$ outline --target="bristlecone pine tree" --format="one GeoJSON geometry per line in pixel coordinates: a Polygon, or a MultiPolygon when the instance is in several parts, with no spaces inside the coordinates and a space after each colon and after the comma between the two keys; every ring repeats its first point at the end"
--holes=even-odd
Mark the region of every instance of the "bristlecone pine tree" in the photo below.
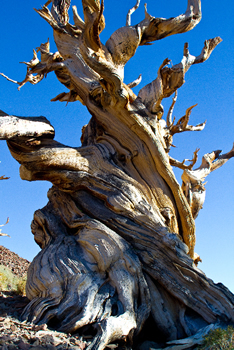
{"type": "Polygon", "coordinates": [[[192,56],[185,43],[183,58],[179,64],[168,66],[168,59],[164,60],[158,70],[157,78],[141,89],[137,97],[130,89],[139,83],[139,79],[127,85],[123,81],[125,64],[133,57],[138,47],[174,34],[186,32],[194,28],[201,20],[201,0],[189,0],[186,12],[178,17],[167,19],[155,18],[145,10],[145,18],[138,24],[131,27],[131,14],[139,7],[139,2],[128,12],[126,26],[115,31],[104,46],[98,37],[105,26],[103,0],[82,0],[84,20],[78,15],[77,8],[73,7],[74,25],[69,24],[68,11],[71,0],[50,0],[37,12],[52,26],[58,51],[51,54],[49,42],[41,45],[30,62],[26,62],[27,72],[25,79],[20,83],[1,74],[21,87],[27,82],[36,84],[53,70],[60,82],[69,89],[69,93],[62,93],[53,100],[66,101],[79,101],[86,106],[92,117],[88,125],[83,128],[81,147],[76,148],[65,146],[53,140],[55,130],[45,118],[16,117],[1,113],[1,139],[6,139],[12,155],[21,165],[20,170],[21,178],[31,181],[38,180],[48,180],[54,185],[48,192],[49,202],[43,209],[36,211],[32,225],[32,231],[41,249],[28,270],[27,295],[31,301],[24,311],[22,318],[37,323],[48,323],[65,332],[85,331],[89,325],[95,332],[90,349],[104,349],[107,344],[116,341],[124,341],[133,349],[146,339],[150,327],[153,338],[164,345],[171,340],[180,350],[178,338],[189,338],[187,347],[197,343],[195,334],[205,334],[212,324],[228,324],[234,322],[234,296],[221,284],[215,284],[196,267],[199,257],[194,253],[195,237],[195,219],[204,202],[205,192],[203,181],[209,173],[222,165],[234,155],[234,149],[222,156],[220,151],[214,151],[204,156],[200,167],[194,170],[198,149],[194,153],[194,158],[189,165],[171,158],[169,154],[173,135],[185,131],[202,130],[205,124],[189,125],[189,117],[193,107],[188,108],[185,115],[176,122],[171,119],[178,89],[183,85],[185,73],[192,65],[206,61],[215,47],[222,40],[218,37],[207,40],[199,56],[192,56]],[[175,94],[168,115],[163,119],[162,99],[175,94]],[[176,181],[172,166],[184,169],[182,186],[176,181]],[[36,53],[40,51],[40,61],[36,53]]]}

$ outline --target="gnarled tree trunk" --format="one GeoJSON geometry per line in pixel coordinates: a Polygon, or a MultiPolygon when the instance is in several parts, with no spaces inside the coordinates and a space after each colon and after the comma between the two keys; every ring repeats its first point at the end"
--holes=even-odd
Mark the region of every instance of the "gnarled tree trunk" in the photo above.
{"type": "Polygon", "coordinates": [[[215,38],[206,41],[201,54],[197,57],[190,55],[186,44],[181,62],[169,68],[167,58],[160,66],[155,80],[140,90],[137,97],[131,90],[138,80],[128,86],[123,83],[124,66],[134,54],[137,47],[173,34],[182,33],[192,29],[201,19],[201,0],[188,0],[188,8],[184,14],[170,19],[154,18],[145,11],[145,19],[136,26],[131,26],[131,13],[138,7],[139,3],[128,13],[126,26],[115,31],[105,45],[100,42],[99,35],[104,28],[103,1],[83,0],[84,22],[79,16],[75,7],[73,7],[75,25],[68,24],[69,1],[51,0],[38,12],[53,27],[58,53],[50,53],[49,42],[40,45],[41,58],[40,62],[35,51],[33,59],[27,63],[27,74],[23,82],[16,82],[20,87],[27,82],[38,83],[47,73],[54,71],[57,77],[70,91],[52,99],[71,102],[79,100],[86,105],[92,117],[88,125],[83,128],[82,147],[76,148],[65,146],[53,140],[54,129],[45,118],[27,118],[4,115],[0,117],[0,134],[2,139],[6,139],[12,155],[21,165],[20,172],[22,180],[49,180],[53,185],[48,194],[49,203],[35,213],[32,225],[32,232],[41,249],[29,268],[27,286],[27,296],[31,301],[22,314],[24,318],[37,323],[53,323],[60,331],[73,332],[88,325],[98,330],[89,349],[104,349],[110,342],[124,339],[135,346],[137,339],[144,339],[144,324],[151,317],[159,341],[164,342],[192,336],[202,328],[212,324],[234,322],[234,297],[222,284],[215,284],[196,267],[199,257],[194,253],[195,239],[195,219],[204,202],[205,192],[203,181],[208,174],[223,164],[234,155],[233,150],[223,155],[218,151],[205,155],[200,167],[193,170],[197,157],[197,149],[189,166],[169,157],[173,134],[185,131],[203,130],[205,123],[194,126],[188,125],[192,106],[178,122],[172,121],[173,108],[177,97],[176,90],[183,85],[185,72],[194,64],[204,62],[221,39],[215,38]],[[162,100],[175,93],[171,108],[164,121],[162,100]],[[172,165],[184,169],[182,188],[173,173],[172,165]],[[51,1],[52,5],[51,11],[46,7],[51,1]]]}

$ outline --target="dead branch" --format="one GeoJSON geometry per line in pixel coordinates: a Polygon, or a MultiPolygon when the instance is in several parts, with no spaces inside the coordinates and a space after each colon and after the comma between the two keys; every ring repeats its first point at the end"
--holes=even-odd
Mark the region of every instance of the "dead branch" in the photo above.
{"type": "Polygon", "coordinates": [[[189,169],[185,169],[182,175],[182,189],[186,197],[191,208],[192,213],[194,218],[196,218],[199,212],[203,205],[205,198],[205,192],[204,181],[207,176],[213,171],[217,169],[227,162],[230,158],[234,157],[234,145],[230,152],[225,154],[221,155],[221,150],[214,151],[210,153],[205,154],[202,159],[202,163],[201,163],[200,167],[194,170],[189,169]]]}
{"type": "MultiPolygon", "coordinates": [[[[135,26],[129,26],[130,21],[127,16],[127,26],[120,28],[113,33],[107,42],[106,46],[112,57],[113,62],[117,65],[123,67],[131,57],[133,57],[139,45],[147,45],[151,42],[174,34],[183,33],[192,29],[198,24],[201,18],[201,0],[188,0],[188,6],[185,13],[176,17],[168,19],[160,18],[156,18],[148,14],[146,9],[145,12],[145,19],[135,26]],[[128,53],[125,49],[125,42],[128,41],[128,53]]],[[[138,5],[138,1],[136,5],[133,9],[138,5]]],[[[130,9],[130,14],[132,13],[130,9]]]]}
{"type": "Polygon", "coordinates": [[[231,150],[225,154],[221,154],[222,150],[214,151],[203,156],[202,162],[201,166],[197,169],[194,171],[200,171],[200,173],[204,172],[204,175],[201,177],[204,182],[204,178],[211,172],[217,169],[227,162],[230,158],[234,157],[234,143],[233,146],[231,150]]]}
{"type": "Polygon", "coordinates": [[[71,87],[71,83],[69,75],[67,74],[67,70],[63,62],[61,55],[57,52],[54,54],[50,52],[50,49],[49,38],[48,41],[42,44],[37,48],[37,52],[41,52],[41,62],[38,58],[35,50],[33,50],[33,58],[28,62],[24,61],[19,63],[23,63],[27,65],[27,70],[26,75],[23,81],[19,82],[10,78],[4,74],[0,73],[3,77],[12,82],[19,85],[18,90],[28,82],[34,85],[39,83],[50,72],[54,71],[57,76],[58,80],[62,83],[67,87],[71,87]]]}
{"type": "MultiPolygon", "coordinates": [[[[5,236],[10,237],[10,235],[6,234],[1,232],[1,228],[0,230],[0,236],[5,236]]],[[[0,227],[2,227],[8,224],[9,222],[9,218],[8,216],[6,223],[5,224],[1,224],[0,227]]],[[[1,177],[0,179],[1,181],[1,177]]]]}
{"type": "Polygon", "coordinates": [[[126,22],[126,26],[130,26],[131,24],[131,16],[138,8],[140,4],[140,0],[137,0],[136,5],[128,11],[126,22]]]}
{"type": "Polygon", "coordinates": [[[168,36],[172,35],[186,32],[191,30],[200,22],[201,18],[201,0],[188,0],[188,4],[187,9],[185,13],[173,18],[168,19],[160,18],[155,18],[146,12],[146,16],[145,21],[142,21],[138,26],[144,28],[140,45],[144,45],[156,40],[159,40],[168,36]],[[148,20],[148,26],[145,25],[148,20]]]}
{"type": "Polygon", "coordinates": [[[158,74],[157,77],[152,83],[148,84],[141,89],[138,94],[138,98],[144,103],[148,110],[152,113],[157,114],[158,119],[162,118],[161,107],[160,109],[162,98],[163,100],[163,85],[162,74],[163,68],[169,64],[171,62],[170,61],[167,57],[160,66],[158,70],[158,74]]]}
{"type": "MultiPolygon", "coordinates": [[[[170,67],[167,66],[170,61],[169,59],[164,60],[163,64],[160,66],[157,79],[152,82],[141,89],[138,95],[142,102],[144,103],[151,113],[156,113],[158,107],[163,99],[170,96],[179,88],[184,84],[184,80],[185,74],[192,65],[196,63],[200,63],[205,61],[209,56],[216,45],[221,42],[221,39],[218,37],[214,39],[207,40],[205,45],[206,49],[202,51],[201,55],[196,57],[189,54],[187,42],[184,46],[184,52],[183,57],[180,63],[170,67]]],[[[203,129],[205,125],[204,123],[197,125],[196,127],[186,126],[187,121],[191,112],[191,110],[194,106],[186,111],[186,115],[180,122],[173,130],[176,132],[182,132],[179,130],[190,131],[194,131],[203,129]]]]}
{"type": "Polygon", "coordinates": [[[74,22],[78,29],[79,28],[82,32],[85,28],[85,23],[81,18],[78,13],[77,8],[76,6],[72,6],[73,14],[73,18],[74,22]]]}
{"type": "Polygon", "coordinates": [[[99,0],[95,1],[96,0],[84,0],[82,1],[84,16],[84,21],[85,25],[84,30],[84,39],[87,47],[91,49],[96,52],[100,50],[102,47],[99,36],[101,32],[105,27],[105,20],[103,14],[104,6],[104,2],[99,0]]]}
{"type": "Polygon", "coordinates": [[[169,128],[169,133],[173,136],[174,134],[183,132],[188,131],[202,131],[204,128],[206,124],[206,121],[195,126],[189,125],[188,124],[192,109],[196,106],[197,106],[197,104],[190,107],[186,110],[186,115],[181,118],[178,121],[175,125],[171,124],[171,125],[169,128]]]}
{"type": "Polygon", "coordinates": [[[22,117],[10,116],[6,114],[1,116],[0,117],[0,140],[7,140],[25,138],[30,138],[34,137],[39,138],[42,136],[44,136],[49,139],[53,138],[54,134],[54,130],[50,123],[43,117],[34,118],[32,117],[22,117]]]}
{"type": "Polygon", "coordinates": [[[1,176],[0,175],[0,180],[6,180],[10,178],[11,177],[5,177],[5,175],[1,176]]]}
{"type": "Polygon", "coordinates": [[[177,90],[176,89],[175,94],[172,100],[172,103],[170,107],[168,112],[166,122],[167,120],[167,128],[169,128],[174,124],[175,118],[174,119],[172,122],[172,116],[175,104],[177,100],[178,94],[177,90]]]}
{"type": "Polygon", "coordinates": [[[137,86],[141,83],[142,79],[142,75],[140,74],[138,78],[132,82],[126,85],[130,88],[133,88],[137,86]]]}
{"type": "Polygon", "coordinates": [[[2,73],[0,73],[0,75],[1,75],[9,81],[14,83],[18,85],[19,85],[18,90],[20,90],[22,86],[23,86],[28,82],[34,85],[35,85],[41,81],[44,77],[44,75],[43,74],[39,74],[35,75],[31,74],[30,70],[31,69],[27,68],[27,71],[25,79],[23,81],[19,82],[9,78],[9,77],[2,73]]]}
{"type": "Polygon", "coordinates": [[[208,40],[207,39],[204,43],[204,47],[200,55],[195,58],[194,64],[201,63],[207,60],[210,56],[210,55],[217,45],[222,42],[222,39],[219,37],[215,37],[215,38],[208,40]]]}
{"type": "Polygon", "coordinates": [[[74,102],[79,101],[83,104],[84,104],[83,100],[80,97],[74,90],[70,90],[68,93],[62,92],[64,93],[61,93],[55,97],[50,100],[53,102],[59,101],[62,102],[74,102]]]}
{"type": "Polygon", "coordinates": [[[175,159],[170,156],[169,157],[170,163],[171,165],[179,168],[183,170],[192,170],[193,166],[196,164],[198,157],[198,153],[200,149],[196,149],[193,154],[193,158],[191,160],[189,159],[185,159],[181,162],[175,159]],[[185,162],[190,162],[190,164],[188,165],[185,164],[185,162]]]}
{"type": "Polygon", "coordinates": [[[0,226],[1,227],[2,227],[9,223],[9,218],[8,216],[6,223],[1,225],[0,226]]]}

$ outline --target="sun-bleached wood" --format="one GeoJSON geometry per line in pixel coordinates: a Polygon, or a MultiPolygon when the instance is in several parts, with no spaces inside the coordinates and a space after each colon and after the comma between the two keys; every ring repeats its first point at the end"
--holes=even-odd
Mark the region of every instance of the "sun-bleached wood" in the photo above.
{"type": "Polygon", "coordinates": [[[141,82],[141,76],[127,86],[124,82],[124,66],[134,55],[138,47],[174,34],[183,33],[194,28],[201,20],[201,0],[188,0],[186,13],[170,19],[156,18],[149,14],[145,6],[145,18],[137,25],[131,27],[131,15],[139,6],[139,1],[128,12],[125,26],[115,31],[103,46],[98,36],[105,26],[103,1],[82,0],[84,19],[79,16],[77,8],[73,5],[74,25],[69,24],[68,12],[70,0],[50,0],[37,12],[52,26],[58,51],[51,54],[49,40],[34,51],[32,61],[24,62],[27,67],[26,77],[22,82],[14,81],[1,72],[2,76],[22,87],[27,82],[37,84],[49,73],[54,71],[59,81],[69,89],[55,97],[51,101],[80,102],[86,106],[92,117],[88,125],[83,127],[81,140],[83,146],[75,148],[63,145],[54,140],[54,129],[45,117],[16,117],[0,112],[0,139],[6,139],[12,155],[20,164],[20,178],[30,181],[46,180],[54,184],[48,193],[48,204],[36,212],[32,224],[32,233],[41,250],[30,265],[27,283],[27,296],[31,300],[23,313],[23,318],[36,323],[49,323],[66,332],[82,331],[89,326],[97,330],[89,349],[100,350],[113,341],[125,341],[132,347],[144,340],[145,328],[150,319],[152,330],[164,344],[170,341],[184,349],[196,344],[213,324],[234,322],[234,296],[221,284],[215,284],[196,266],[200,258],[195,252],[195,219],[204,202],[205,194],[204,180],[209,173],[221,166],[234,155],[233,149],[226,154],[216,151],[204,155],[201,166],[194,170],[199,149],[195,150],[193,158],[189,165],[172,158],[169,153],[173,143],[173,135],[187,131],[201,131],[205,126],[205,122],[195,126],[189,125],[189,118],[194,106],[189,107],[178,121],[173,120],[173,110],[177,97],[177,91],[184,83],[184,76],[192,65],[204,62],[222,39],[218,38],[206,40],[200,56],[191,56],[186,42],[182,51],[181,63],[169,66],[169,58],[163,61],[154,80],[140,90],[137,96],[130,89],[141,82]],[[174,94],[172,104],[165,119],[162,100],[174,94]],[[172,166],[183,168],[182,187],[176,180],[172,166]],[[177,339],[189,337],[183,343],[177,339]]]}

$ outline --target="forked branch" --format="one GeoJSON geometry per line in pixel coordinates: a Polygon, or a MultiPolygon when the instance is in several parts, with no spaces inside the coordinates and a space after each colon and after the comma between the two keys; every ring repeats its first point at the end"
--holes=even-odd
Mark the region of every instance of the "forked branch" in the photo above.
{"type": "Polygon", "coordinates": [[[234,144],[231,150],[225,154],[221,155],[221,151],[219,150],[208,153],[203,156],[201,166],[195,170],[185,169],[182,175],[182,189],[186,197],[191,208],[192,213],[194,218],[196,218],[201,207],[202,209],[205,198],[205,192],[204,181],[207,176],[213,171],[217,169],[227,162],[230,158],[234,157],[234,144]]]}
{"type": "MultiPolygon", "coordinates": [[[[4,233],[1,232],[1,228],[0,230],[0,236],[5,236],[10,237],[8,234],[4,233]]],[[[0,227],[2,227],[9,223],[9,218],[7,218],[7,220],[5,224],[0,225],[0,227]]],[[[2,180],[2,177],[0,177],[0,180],[2,180]]],[[[8,179],[6,178],[4,177],[4,179],[8,179]]]]}
{"type": "Polygon", "coordinates": [[[193,158],[191,160],[189,159],[185,159],[181,162],[175,159],[170,156],[169,155],[169,160],[171,165],[181,169],[184,170],[192,170],[193,167],[196,163],[198,159],[198,153],[200,149],[198,147],[193,154],[193,158]],[[188,165],[185,164],[185,162],[190,162],[190,164],[188,165]]]}
{"type": "Polygon", "coordinates": [[[129,12],[127,18],[127,26],[120,28],[113,33],[108,41],[107,40],[106,46],[112,57],[113,62],[120,67],[123,67],[134,55],[139,45],[146,45],[153,41],[161,39],[170,35],[187,32],[195,27],[199,22],[201,18],[201,0],[188,0],[188,6],[185,13],[176,17],[168,19],[160,18],[156,18],[148,14],[146,9],[145,12],[145,19],[135,26],[130,26],[131,22],[131,15],[139,5],[139,0],[136,4],[129,12]],[[128,50],[126,50],[125,42],[128,42],[128,50]]]}
{"type": "Polygon", "coordinates": [[[34,85],[35,85],[41,81],[44,77],[44,75],[43,74],[39,74],[35,75],[31,74],[29,67],[27,67],[27,71],[25,79],[23,81],[19,82],[10,78],[4,74],[2,73],[0,73],[0,75],[1,75],[9,81],[14,83],[18,85],[19,85],[18,90],[20,90],[22,86],[23,86],[28,82],[34,85]]]}
{"type": "Polygon", "coordinates": [[[189,125],[188,124],[192,109],[196,106],[197,106],[197,104],[190,107],[186,110],[186,115],[181,118],[178,121],[174,126],[172,121],[171,124],[169,127],[169,133],[173,136],[174,134],[183,132],[188,131],[201,131],[204,129],[206,122],[206,121],[195,126],[189,125]]]}
{"type": "Polygon", "coordinates": [[[41,44],[40,48],[37,48],[37,52],[41,51],[41,62],[38,58],[35,50],[33,50],[33,58],[28,62],[24,62],[26,61],[20,62],[27,65],[27,70],[26,75],[23,81],[19,82],[9,78],[9,77],[2,73],[0,74],[8,80],[14,83],[19,85],[18,90],[28,82],[34,85],[40,82],[48,73],[52,71],[60,70],[65,67],[62,62],[62,58],[58,52],[54,54],[50,53],[50,49],[49,40],[45,44],[41,44]]]}
{"type": "Polygon", "coordinates": [[[3,176],[0,176],[0,180],[5,180],[9,179],[9,177],[5,177],[5,175],[1,175],[3,176]]]}
{"type": "MultiPolygon", "coordinates": [[[[168,67],[169,59],[164,60],[158,71],[158,75],[156,79],[151,83],[142,88],[139,93],[138,96],[141,100],[146,106],[148,110],[152,113],[157,114],[157,108],[160,104],[163,99],[170,96],[179,88],[184,84],[185,80],[185,74],[192,65],[206,61],[209,57],[214,48],[223,40],[217,36],[216,38],[205,41],[205,45],[202,52],[199,56],[194,56],[190,55],[188,48],[188,42],[184,46],[184,52],[183,57],[180,63],[175,65],[171,67],[168,67]]],[[[186,122],[189,117],[191,109],[195,106],[193,106],[188,109],[184,118],[179,121],[183,125],[178,125],[174,130],[175,132],[179,132],[179,130],[186,127],[190,130],[190,126],[186,126],[186,122]]],[[[192,128],[195,130],[201,130],[204,126],[204,122],[192,128]]],[[[168,124],[170,119],[170,113],[169,111],[168,124]]],[[[174,106],[172,105],[172,111],[174,106]]]]}
{"type": "Polygon", "coordinates": [[[84,39],[87,46],[89,48],[96,52],[103,48],[99,37],[99,36],[101,32],[105,27],[105,20],[103,14],[104,8],[104,4],[103,0],[99,1],[100,0],[94,1],[96,0],[83,0],[82,2],[83,6],[84,18],[85,25],[84,30],[84,39]]]}
{"type": "Polygon", "coordinates": [[[144,45],[155,40],[159,40],[171,35],[183,33],[191,30],[200,22],[201,18],[201,0],[188,0],[188,4],[187,9],[185,13],[173,18],[166,19],[162,18],[155,18],[146,12],[146,16],[145,21],[142,21],[139,25],[142,29],[144,27],[143,33],[140,45],[144,45]],[[148,26],[145,27],[145,22],[148,21],[148,26]]]}
{"type": "Polygon", "coordinates": [[[200,176],[203,181],[204,181],[205,177],[211,172],[217,169],[227,162],[230,158],[234,157],[234,143],[232,149],[228,152],[224,154],[221,154],[222,151],[218,150],[219,151],[214,151],[205,155],[203,157],[201,166],[197,169],[194,171],[200,172],[200,176]]]}

